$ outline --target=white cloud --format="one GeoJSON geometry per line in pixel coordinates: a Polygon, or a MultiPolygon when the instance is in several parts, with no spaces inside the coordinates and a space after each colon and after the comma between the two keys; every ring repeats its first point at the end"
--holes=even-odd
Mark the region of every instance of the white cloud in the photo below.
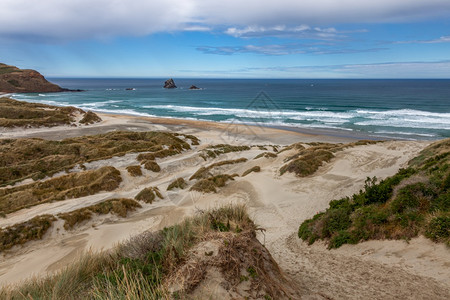
{"type": "Polygon", "coordinates": [[[247,38],[268,36],[281,37],[295,38],[300,39],[308,39],[331,40],[345,37],[334,28],[333,27],[325,28],[316,27],[312,28],[307,25],[292,26],[280,25],[266,27],[264,26],[249,26],[240,29],[235,27],[231,27],[226,30],[225,33],[232,36],[237,37],[247,38]]]}
{"type": "MultiPolygon", "coordinates": [[[[399,22],[408,22],[450,15],[450,0],[444,0],[301,0],[280,0],[276,1],[252,0],[243,1],[239,0],[216,1],[210,0],[173,0],[169,2],[160,0],[0,0],[0,37],[23,38],[77,39],[82,38],[99,38],[123,35],[145,35],[157,32],[183,31],[190,28],[200,30],[232,28],[237,32],[251,26],[259,26],[281,32],[278,24],[285,24],[290,30],[299,24],[309,24],[318,28],[327,27],[331,24],[348,23],[399,22]]],[[[331,35],[336,33],[325,31],[321,33],[331,35]]],[[[313,27],[308,30],[317,29],[313,27]]]]}
{"type": "Polygon", "coordinates": [[[445,43],[450,43],[450,36],[441,36],[440,38],[428,40],[418,40],[402,41],[394,42],[397,44],[426,44],[445,43]]]}

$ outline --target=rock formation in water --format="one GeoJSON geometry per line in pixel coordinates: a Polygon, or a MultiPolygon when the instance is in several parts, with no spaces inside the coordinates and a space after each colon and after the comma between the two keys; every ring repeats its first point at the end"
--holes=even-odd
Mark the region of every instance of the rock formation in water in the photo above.
{"type": "Polygon", "coordinates": [[[174,81],[171,77],[170,79],[166,80],[164,86],[164,88],[170,89],[173,88],[177,88],[177,86],[176,86],[174,81]]]}

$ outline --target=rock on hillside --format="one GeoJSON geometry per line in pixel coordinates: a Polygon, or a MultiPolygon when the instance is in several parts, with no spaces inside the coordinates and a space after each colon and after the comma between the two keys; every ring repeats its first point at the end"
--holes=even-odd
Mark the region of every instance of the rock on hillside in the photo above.
{"type": "Polygon", "coordinates": [[[55,84],[51,83],[45,79],[43,75],[38,72],[34,70],[24,69],[20,69],[14,66],[10,66],[2,63],[0,63],[0,92],[9,93],[30,93],[37,92],[35,93],[48,92],[55,92],[70,91],[67,89],[62,88],[55,84]]]}

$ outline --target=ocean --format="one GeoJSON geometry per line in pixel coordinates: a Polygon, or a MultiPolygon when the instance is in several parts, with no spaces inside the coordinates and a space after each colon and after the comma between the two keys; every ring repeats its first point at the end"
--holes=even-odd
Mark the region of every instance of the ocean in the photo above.
{"type": "Polygon", "coordinates": [[[70,105],[89,110],[100,112],[221,122],[251,124],[305,131],[311,130],[338,135],[355,135],[383,139],[432,140],[450,137],[450,80],[334,80],[304,79],[300,80],[270,79],[174,79],[178,89],[163,89],[164,79],[87,79],[51,78],[50,81],[68,89],[82,89],[86,91],[73,93],[13,94],[14,99],[58,105],[70,105]],[[189,90],[190,85],[198,86],[201,90],[189,90]]]}

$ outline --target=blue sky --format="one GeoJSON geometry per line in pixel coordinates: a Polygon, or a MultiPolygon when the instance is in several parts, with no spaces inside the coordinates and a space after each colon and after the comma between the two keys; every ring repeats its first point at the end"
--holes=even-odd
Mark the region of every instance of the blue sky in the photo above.
{"type": "Polygon", "coordinates": [[[38,70],[47,77],[164,77],[249,78],[450,78],[450,0],[281,0],[273,1],[255,0],[239,1],[175,0],[169,1],[153,0],[0,0],[0,62],[38,70]]]}

